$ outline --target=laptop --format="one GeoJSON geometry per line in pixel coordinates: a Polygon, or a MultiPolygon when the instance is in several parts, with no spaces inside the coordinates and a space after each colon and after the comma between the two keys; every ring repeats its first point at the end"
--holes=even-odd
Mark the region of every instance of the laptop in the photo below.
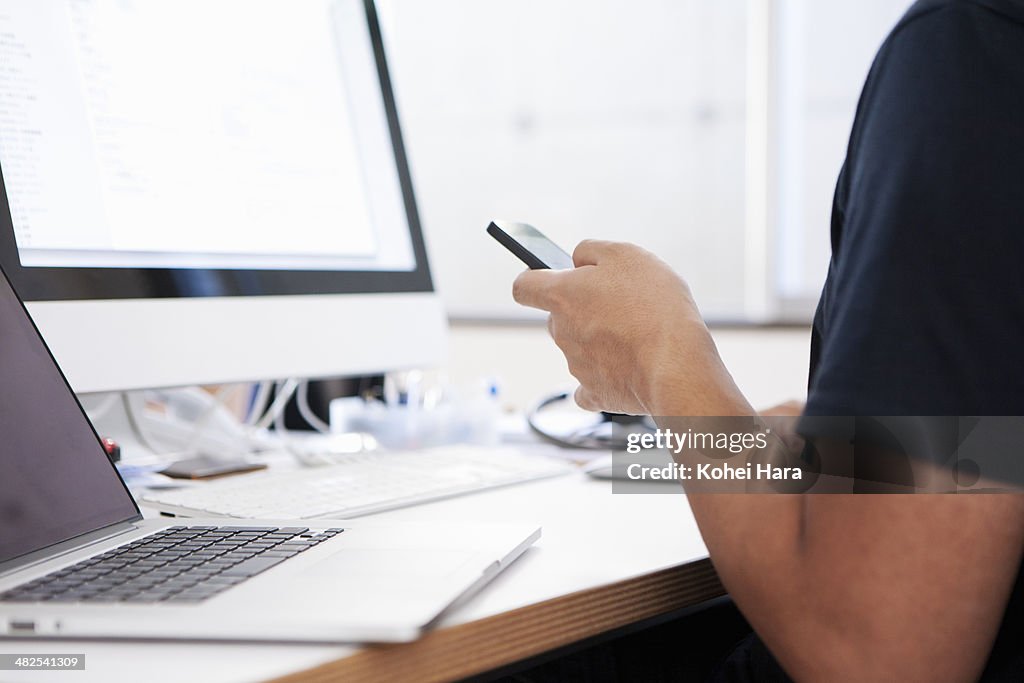
{"type": "Polygon", "coordinates": [[[536,526],[424,524],[393,526],[362,522],[214,519],[144,519],[5,273],[0,280],[0,433],[4,442],[0,458],[0,638],[209,639],[306,642],[405,641],[415,639],[451,605],[472,595],[529,547],[541,534],[536,526]]]}

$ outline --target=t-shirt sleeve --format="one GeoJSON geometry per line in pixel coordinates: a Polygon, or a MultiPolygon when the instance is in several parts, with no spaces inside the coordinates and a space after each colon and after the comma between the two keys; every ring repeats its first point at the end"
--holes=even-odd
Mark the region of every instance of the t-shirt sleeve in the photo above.
{"type": "Polygon", "coordinates": [[[809,388],[807,415],[1024,415],[1024,28],[986,9],[966,3],[948,3],[901,23],[882,47],[864,88],[837,197],[843,231],[834,249],[818,363],[809,388]]]}

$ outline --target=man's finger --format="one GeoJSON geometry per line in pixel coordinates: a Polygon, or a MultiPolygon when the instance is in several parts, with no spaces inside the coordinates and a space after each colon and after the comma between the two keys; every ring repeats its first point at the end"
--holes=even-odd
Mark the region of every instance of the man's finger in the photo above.
{"type": "Polygon", "coordinates": [[[555,295],[553,290],[557,284],[562,273],[550,270],[527,270],[519,275],[513,283],[513,297],[516,302],[522,305],[547,311],[551,311],[555,305],[555,295]]]}
{"type": "Polygon", "coordinates": [[[573,260],[576,267],[591,265],[598,265],[610,252],[614,250],[618,243],[609,241],[588,239],[579,243],[576,247],[573,253],[573,260]]]}

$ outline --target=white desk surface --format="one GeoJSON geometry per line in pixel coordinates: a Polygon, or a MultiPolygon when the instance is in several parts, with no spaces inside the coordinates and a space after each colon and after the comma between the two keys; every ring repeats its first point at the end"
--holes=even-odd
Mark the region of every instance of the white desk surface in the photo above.
{"type": "MultiPolygon", "coordinates": [[[[543,527],[543,537],[490,585],[443,620],[442,627],[467,622],[589,588],[597,587],[705,558],[707,553],[683,494],[677,493],[658,495],[612,495],[610,482],[590,479],[580,472],[561,477],[373,515],[374,521],[459,522],[534,522],[543,527]]],[[[49,673],[0,671],[0,681],[51,681],[88,682],[145,681],[153,683],[262,681],[313,667],[355,653],[359,646],[312,646],[205,643],[116,643],[52,641],[0,642],[1,653],[86,653],[86,670],[49,673]]]]}

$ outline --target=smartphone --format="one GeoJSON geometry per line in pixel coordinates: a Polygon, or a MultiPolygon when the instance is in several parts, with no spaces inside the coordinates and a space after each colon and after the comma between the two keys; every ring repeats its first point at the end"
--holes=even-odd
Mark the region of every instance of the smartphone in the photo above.
{"type": "Polygon", "coordinates": [[[161,471],[161,473],[172,478],[197,480],[214,478],[266,469],[267,465],[263,463],[255,463],[237,458],[224,458],[206,455],[200,455],[175,462],[161,471]]]}
{"type": "Polygon", "coordinates": [[[558,270],[574,268],[572,257],[537,229],[527,224],[503,221],[492,221],[487,228],[487,232],[527,265],[531,269],[549,269],[558,270]]]}

